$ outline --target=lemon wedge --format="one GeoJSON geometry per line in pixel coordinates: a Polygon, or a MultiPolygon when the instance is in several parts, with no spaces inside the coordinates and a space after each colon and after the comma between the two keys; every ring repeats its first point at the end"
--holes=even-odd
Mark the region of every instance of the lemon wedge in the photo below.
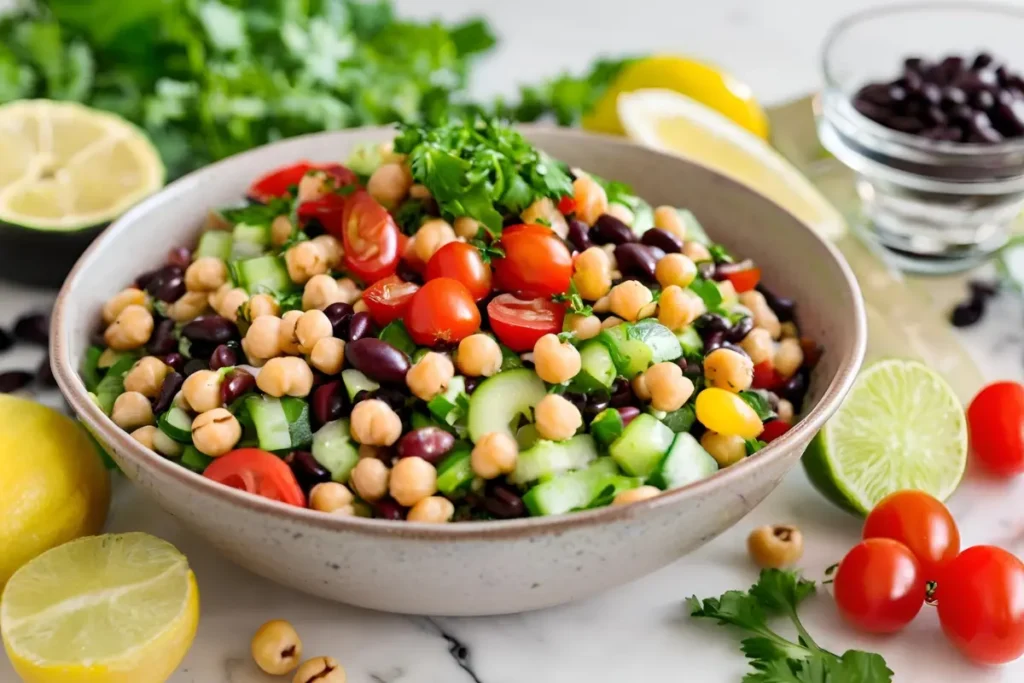
{"type": "Polygon", "coordinates": [[[764,141],[703,104],[675,92],[655,89],[623,93],[618,97],[618,113],[627,134],[632,140],[659,150],[674,153],[716,170],[748,186],[785,208],[825,237],[834,239],[846,233],[846,225],[841,215],[803,175],[764,141]]]}

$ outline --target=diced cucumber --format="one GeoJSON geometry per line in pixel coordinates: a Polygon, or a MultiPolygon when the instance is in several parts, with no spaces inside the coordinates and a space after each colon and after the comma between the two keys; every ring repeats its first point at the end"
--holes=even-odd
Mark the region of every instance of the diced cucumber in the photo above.
{"type": "Polygon", "coordinates": [[[530,448],[519,453],[515,470],[507,477],[512,484],[523,484],[570,470],[580,469],[598,458],[598,450],[593,437],[587,434],[581,434],[563,442],[556,442],[540,439],[530,448]]]}
{"type": "Polygon", "coordinates": [[[294,397],[282,397],[281,401],[288,421],[292,449],[303,449],[309,447],[312,441],[312,432],[309,415],[309,405],[305,400],[294,397]]]}
{"type": "Polygon", "coordinates": [[[435,418],[449,425],[453,425],[466,414],[466,408],[469,399],[465,391],[465,379],[461,376],[455,376],[450,382],[445,392],[431,399],[427,404],[427,408],[435,418]]]}
{"type": "Polygon", "coordinates": [[[674,432],[678,434],[689,431],[696,419],[694,408],[692,404],[687,404],[678,410],[657,416],[660,420],[674,432]]]}
{"type": "Polygon", "coordinates": [[[172,439],[180,443],[191,444],[192,440],[191,428],[192,424],[192,419],[187,412],[178,407],[172,407],[160,416],[158,421],[160,430],[172,439]]]}
{"type": "Polygon", "coordinates": [[[581,346],[579,351],[581,358],[581,373],[585,373],[601,385],[605,387],[611,387],[617,375],[616,367],[612,359],[611,354],[606,346],[597,340],[589,340],[581,346]]]}
{"type": "Polygon", "coordinates": [[[244,223],[240,223],[234,226],[232,233],[232,244],[230,254],[230,258],[235,260],[255,258],[261,255],[270,244],[269,235],[269,226],[263,225],[251,225],[244,223]]]}
{"type": "Polygon", "coordinates": [[[676,333],[676,337],[680,343],[684,356],[688,359],[702,360],[704,344],[694,325],[686,326],[682,331],[676,333]]]}
{"type": "Polygon", "coordinates": [[[516,437],[517,444],[520,451],[524,451],[532,447],[540,439],[536,426],[531,423],[522,426],[517,430],[516,437]]]}
{"type": "Polygon", "coordinates": [[[381,151],[381,145],[377,143],[363,143],[356,146],[350,154],[345,162],[345,166],[357,175],[369,178],[373,173],[383,162],[383,157],[381,151]]]}
{"type": "Polygon", "coordinates": [[[657,363],[674,360],[683,354],[680,342],[674,334],[665,326],[653,319],[643,319],[628,327],[627,332],[627,338],[643,342],[650,348],[652,354],[651,363],[657,363]]]}
{"type": "Polygon", "coordinates": [[[416,352],[416,346],[401,320],[394,320],[383,328],[377,338],[388,343],[401,351],[410,357],[416,352]]]}
{"type": "Polygon", "coordinates": [[[632,210],[634,215],[634,219],[631,228],[635,234],[641,235],[654,226],[654,219],[653,210],[650,204],[638,197],[634,203],[632,210]]]}
{"type": "Polygon", "coordinates": [[[701,224],[693,213],[686,209],[677,209],[677,212],[683,224],[687,240],[692,240],[697,241],[709,247],[713,243],[701,224]]]}
{"type": "Polygon", "coordinates": [[[94,392],[101,379],[98,365],[99,359],[103,352],[103,348],[99,346],[89,346],[86,351],[83,359],[82,370],[82,378],[87,390],[87,391],[94,392]]]}
{"type": "Polygon", "coordinates": [[[135,363],[137,358],[136,354],[126,354],[119,357],[109,369],[97,385],[95,389],[98,404],[105,414],[110,415],[115,401],[124,391],[123,378],[135,363]]]}
{"type": "Polygon", "coordinates": [[[614,500],[615,496],[623,491],[637,488],[643,484],[644,480],[639,477],[631,477],[623,475],[616,475],[604,481],[604,488],[588,503],[587,508],[594,508],[607,506],[614,500]]]}
{"type": "Polygon", "coordinates": [[[437,485],[438,491],[447,496],[451,496],[468,488],[474,477],[471,465],[471,444],[462,442],[457,444],[439,465],[437,469],[437,485]]]}
{"type": "Polygon", "coordinates": [[[222,230],[211,230],[202,234],[200,238],[196,249],[193,256],[196,259],[204,257],[214,257],[226,261],[230,260],[232,256],[232,248],[233,240],[232,233],[222,230]]]}
{"type": "Polygon", "coordinates": [[[624,424],[621,416],[615,408],[608,408],[596,415],[590,426],[590,431],[598,443],[602,446],[606,447],[616,440],[622,433],[624,429],[624,424]]]}
{"type": "Polygon", "coordinates": [[[373,392],[380,388],[379,384],[368,378],[365,374],[358,370],[350,368],[342,371],[341,377],[350,401],[354,400],[356,395],[361,391],[373,392]]]}
{"type": "Polygon", "coordinates": [[[626,473],[630,475],[644,477],[650,475],[660,460],[669,449],[675,436],[672,431],[653,416],[646,414],[640,414],[627,425],[622,434],[609,448],[609,453],[626,473]]]}
{"type": "Polygon", "coordinates": [[[190,445],[185,447],[179,462],[184,467],[194,472],[202,474],[212,461],[215,459],[206,455],[193,446],[190,445]]]}
{"type": "Polygon", "coordinates": [[[350,473],[359,459],[358,448],[351,439],[350,432],[350,424],[348,419],[340,419],[326,423],[313,435],[311,452],[315,460],[330,472],[333,481],[344,483],[348,481],[350,473]]]}
{"type": "Polygon", "coordinates": [[[266,255],[234,262],[233,263],[238,279],[238,284],[251,294],[262,293],[270,293],[278,296],[289,293],[295,290],[295,286],[288,273],[282,257],[272,255],[266,255]]]}
{"type": "Polygon", "coordinates": [[[648,480],[650,484],[665,490],[684,486],[709,476],[718,470],[718,464],[690,433],[678,433],[668,452],[658,464],[648,480]]]}
{"type": "Polygon", "coordinates": [[[597,338],[598,341],[605,345],[610,354],[618,373],[628,379],[632,379],[650,366],[653,356],[651,348],[641,341],[628,338],[629,323],[624,323],[601,331],[597,338]]]}
{"type": "Polygon", "coordinates": [[[260,449],[271,451],[277,451],[302,448],[308,445],[312,439],[308,413],[308,405],[300,399],[289,397],[279,399],[267,396],[256,395],[246,399],[246,407],[256,429],[260,449]]]}
{"type": "Polygon", "coordinates": [[[469,398],[468,427],[470,437],[475,443],[487,433],[498,432],[513,436],[521,417],[532,422],[532,410],[546,395],[546,386],[533,370],[523,368],[501,372],[483,381],[469,398]]]}
{"type": "Polygon", "coordinates": [[[524,495],[523,499],[531,515],[538,516],[560,514],[586,507],[602,493],[613,479],[621,476],[614,461],[608,457],[596,460],[586,469],[564,473],[532,488],[524,495]]]}

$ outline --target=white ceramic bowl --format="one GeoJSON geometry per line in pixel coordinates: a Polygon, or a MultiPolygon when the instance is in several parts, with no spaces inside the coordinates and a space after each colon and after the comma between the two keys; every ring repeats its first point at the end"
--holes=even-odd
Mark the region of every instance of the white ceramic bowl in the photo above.
{"type": "Polygon", "coordinates": [[[390,612],[438,615],[485,615],[526,611],[579,599],[650,573],[709,541],[743,517],[776,486],[849,389],[864,355],[866,328],[861,296],[852,274],[837,252],[791,215],[761,196],[706,168],[620,140],[561,129],[527,127],[528,138],[555,157],[605,177],[628,182],[653,205],[670,204],[691,208],[713,237],[739,254],[757,259],[767,284],[780,294],[796,298],[801,329],[827,349],[813,375],[804,418],[787,434],[756,455],[707,479],[641,503],[546,518],[434,525],[334,516],[287,506],[211,482],[141,446],[93,405],[77,372],[105,300],[146,270],[163,263],[169,247],[194,243],[207,209],[239,201],[251,180],[271,168],[305,158],[320,161],[345,159],[355,144],[391,137],[390,129],[366,129],[320,134],[287,140],[232,157],[185,177],[128,212],[92,244],[67,279],[55,305],[51,347],[53,369],[65,397],[130,478],[161,506],[240,565],[275,581],[324,598],[390,612]]]}

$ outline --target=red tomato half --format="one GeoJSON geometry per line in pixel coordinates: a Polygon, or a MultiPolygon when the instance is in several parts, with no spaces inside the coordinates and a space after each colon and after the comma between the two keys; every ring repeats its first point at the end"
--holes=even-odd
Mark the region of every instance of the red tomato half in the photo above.
{"type": "Polygon", "coordinates": [[[260,177],[251,184],[247,192],[247,196],[254,201],[264,203],[273,198],[286,196],[290,188],[298,184],[309,170],[323,170],[335,180],[335,184],[339,187],[358,183],[358,178],[354,173],[340,164],[332,163],[315,163],[307,161],[301,161],[292,165],[278,168],[260,177]]]}
{"type": "Polygon", "coordinates": [[[491,329],[501,342],[517,353],[531,351],[537,341],[546,334],[561,332],[565,313],[563,306],[543,297],[532,299],[521,299],[511,294],[502,294],[490,301],[487,307],[487,311],[491,329]]]}
{"type": "Polygon", "coordinates": [[[376,282],[365,290],[362,298],[366,305],[371,316],[378,325],[385,325],[404,316],[412,298],[419,288],[416,284],[403,281],[399,277],[392,275],[376,282]]]}
{"type": "Polygon", "coordinates": [[[839,565],[834,578],[834,596],[839,611],[848,622],[862,631],[873,633],[892,633],[900,630],[912,621],[924,604],[926,587],[920,566],[912,552],[904,545],[891,539],[873,538],[862,542],[849,551],[839,565]]]}
{"type": "Polygon", "coordinates": [[[479,330],[481,321],[480,314],[472,295],[461,282],[450,278],[442,277],[427,282],[413,295],[406,312],[405,324],[412,339],[419,345],[434,346],[440,343],[455,343],[479,330]]]}
{"type": "Polygon", "coordinates": [[[975,457],[987,470],[999,476],[1007,477],[1024,472],[1024,386],[1014,382],[1003,381],[988,385],[975,397],[968,407],[967,414],[971,449],[975,457]]]}
{"type": "Polygon", "coordinates": [[[769,443],[780,437],[790,429],[792,425],[782,420],[776,419],[765,423],[763,431],[757,438],[763,441],[769,443]]]}
{"type": "Polygon", "coordinates": [[[572,259],[569,251],[560,238],[549,228],[539,225],[528,224],[507,227],[502,233],[499,245],[506,255],[494,262],[494,275],[496,288],[504,291],[515,292],[525,297],[547,297],[568,291],[572,272],[572,259]]]}
{"type": "Polygon", "coordinates": [[[942,567],[958,555],[960,548],[960,538],[957,526],[951,514],[941,502],[925,492],[916,490],[902,490],[889,495],[879,502],[868,515],[863,530],[863,538],[887,538],[895,540],[907,546],[920,563],[925,581],[939,581],[942,567]]]}
{"type": "Polygon", "coordinates": [[[937,588],[938,614],[944,633],[968,659],[981,664],[1003,664],[1014,660],[1024,654],[1024,566],[1019,559],[1002,549],[990,546],[975,546],[964,551],[947,565],[937,588]]]}
{"type": "Polygon", "coordinates": [[[480,301],[490,293],[492,277],[490,265],[484,262],[478,249],[470,244],[462,242],[450,242],[434,253],[427,265],[425,275],[426,281],[442,277],[447,277],[460,281],[470,292],[476,301],[480,301]]]}
{"type": "Polygon", "coordinates": [[[779,386],[783,383],[782,379],[774,369],[773,364],[771,360],[766,360],[754,365],[753,374],[752,387],[756,389],[773,389],[779,386]]]}
{"type": "Polygon", "coordinates": [[[733,264],[728,267],[721,268],[721,272],[728,281],[731,282],[736,292],[740,293],[749,291],[754,289],[760,281],[761,272],[760,268],[754,266],[752,261],[747,260],[739,264],[733,264]]]}
{"type": "Polygon", "coordinates": [[[345,268],[368,284],[394,273],[399,259],[399,231],[391,214],[364,190],[359,190],[346,197],[344,215],[341,224],[324,225],[326,231],[343,240],[344,250],[343,260],[345,268]]]}
{"type": "Polygon", "coordinates": [[[203,476],[222,484],[273,500],[301,507],[306,507],[306,498],[289,466],[276,456],[266,451],[255,448],[244,448],[232,451],[215,459],[204,471],[203,476]]]}

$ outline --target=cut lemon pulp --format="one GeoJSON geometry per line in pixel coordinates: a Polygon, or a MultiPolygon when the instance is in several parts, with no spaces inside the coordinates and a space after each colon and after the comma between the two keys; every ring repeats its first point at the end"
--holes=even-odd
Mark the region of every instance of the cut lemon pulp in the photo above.
{"type": "Polygon", "coordinates": [[[160,188],[164,180],[164,168],[156,150],[140,130],[119,117],[74,103],[43,100],[24,100],[0,106],[0,149],[5,150],[0,162],[0,221],[42,230],[74,230],[109,222],[144,197],[160,188]]]}
{"type": "Polygon", "coordinates": [[[823,236],[834,239],[845,233],[845,222],[838,212],[805,177],[762,140],[700,103],[677,93],[663,90],[640,90],[630,93],[622,93],[618,99],[619,116],[629,138],[648,146],[680,155],[716,170],[752,188],[788,210],[823,236]]]}

